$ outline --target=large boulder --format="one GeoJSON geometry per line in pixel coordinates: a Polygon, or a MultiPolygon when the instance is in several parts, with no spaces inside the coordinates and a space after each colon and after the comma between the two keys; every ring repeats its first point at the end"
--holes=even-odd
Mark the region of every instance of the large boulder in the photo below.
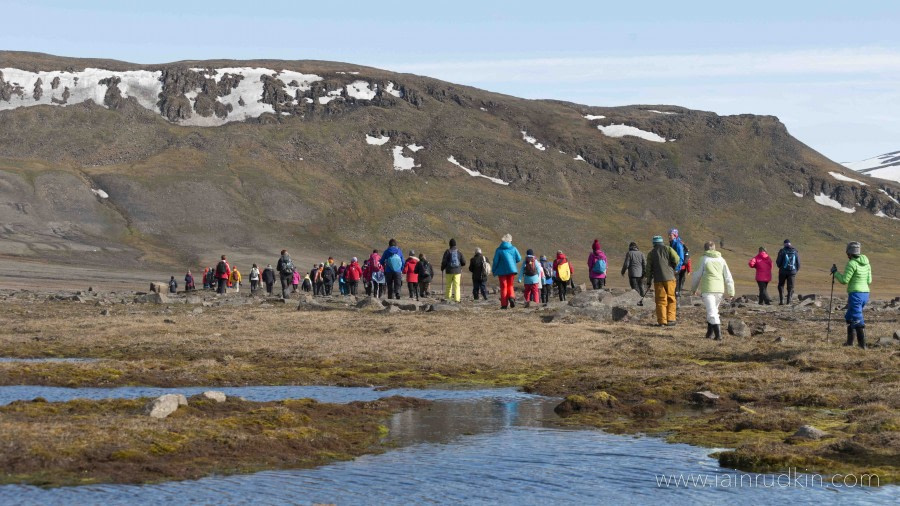
{"type": "Polygon", "coordinates": [[[150,293],[166,293],[168,290],[168,283],[155,282],[151,282],[150,287],[150,293]]]}
{"type": "Polygon", "coordinates": [[[588,307],[594,305],[600,304],[601,295],[605,294],[605,292],[598,290],[589,290],[587,291],[583,291],[569,298],[568,303],[569,306],[580,308],[588,307]]]}
{"type": "Polygon", "coordinates": [[[206,391],[201,394],[201,397],[207,399],[212,400],[219,403],[224,402],[228,399],[223,392],[219,391],[206,391]]]}
{"type": "Polygon", "coordinates": [[[822,438],[827,436],[827,433],[819,429],[809,425],[803,425],[794,433],[793,437],[803,438],[813,440],[818,440],[822,438]]]}
{"type": "Polygon", "coordinates": [[[356,306],[359,309],[371,311],[379,311],[385,309],[385,304],[379,299],[372,297],[366,297],[357,303],[356,306]]]}
{"type": "Polygon", "coordinates": [[[719,403],[720,396],[709,391],[700,391],[692,393],[691,397],[691,401],[697,404],[708,405],[714,405],[719,403]]]}
{"type": "Polygon", "coordinates": [[[608,305],[625,307],[632,306],[636,306],[642,299],[639,293],[635,290],[629,290],[625,292],[617,295],[611,292],[605,292],[600,298],[601,302],[608,305]]]}
{"type": "Polygon", "coordinates": [[[180,394],[165,394],[151,401],[145,408],[145,412],[151,417],[161,419],[165,418],[177,410],[180,405],[187,405],[187,400],[185,396],[180,394]]]}
{"type": "Polygon", "coordinates": [[[732,335],[738,337],[746,338],[751,336],[751,331],[747,325],[741,320],[729,320],[727,328],[728,332],[732,335]]]}

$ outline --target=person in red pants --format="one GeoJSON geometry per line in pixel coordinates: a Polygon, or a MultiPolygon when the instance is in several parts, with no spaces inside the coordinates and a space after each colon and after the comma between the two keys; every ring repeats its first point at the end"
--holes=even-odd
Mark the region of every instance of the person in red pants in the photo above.
{"type": "Polygon", "coordinates": [[[532,302],[539,303],[540,289],[543,283],[543,269],[539,260],[534,254],[533,249],[528,249],[518,277],[519,283],[524,281],[525,303],[525,307],[529,307],[532,302]]]}
{"type": "Polygon", "coordinates": [[[514,284],[516,275],[518,272],[518,263],[522,261],[521,253],[512,244],[512,237],[509,233],[503,236],[502,241],[496,250],[492,264],[492,274],[499,278],[501,301],[501,309],[506,309],[509,307],[515,307],[515,299],[514,284]]]}

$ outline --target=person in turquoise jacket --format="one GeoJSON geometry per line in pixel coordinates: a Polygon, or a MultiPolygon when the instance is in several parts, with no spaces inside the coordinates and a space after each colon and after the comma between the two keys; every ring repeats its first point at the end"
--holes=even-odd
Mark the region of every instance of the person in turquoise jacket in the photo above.
{"type": "Polygon", "coordinates": [[[543,279],[544,273],[543,268],[539,260],[535,255],[532,249],[528,249],[517,278],[519,282],[524,282],[525,308],[529,307],[531,302],[538,303],[540,296],[540,290],[543,283],[543,279]],[[528,273],[530,263],[534,271],[533,275],[528,273]]]}
{"type": "Polygon", "coordinates": [[[846,250],[848,261],[843,273],[838,270],[836,265],[832,266],[831,271],[836,281],[847,286],[847,290],[849,295],[845,320],[847,324],[847,340],[843,346],[852,346],[854,342],[854,333],[860,348],[866,349],[865,334],[865,326],[863,310],[869,299],[872,276],[871,266],[867,257],[861,253],[861,244],[855,241],[848,244],[846,250]]]}
{"type": "Polygon", "coordinates": [[[522,259],[520,252],[512,244],[512,237],[509,233],[503,236],[501,243],[496,250],[492,264],[492,274],[499,278],[501,301],[501,309],[507,309],[507,307],[515,307],[515,301],[514,284],[516,275],[518,271],[517,265],[522,259]]]}

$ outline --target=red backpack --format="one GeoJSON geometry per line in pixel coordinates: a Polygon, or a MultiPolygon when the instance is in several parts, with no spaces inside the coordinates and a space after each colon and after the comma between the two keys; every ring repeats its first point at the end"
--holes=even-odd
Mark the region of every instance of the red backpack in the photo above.
{"type": "Polygon", "coordinates": [[[529,277],[534,276],[538,274],[535,257],[531,256],[527,257],[524,268],[524,274],[529,277]]]}

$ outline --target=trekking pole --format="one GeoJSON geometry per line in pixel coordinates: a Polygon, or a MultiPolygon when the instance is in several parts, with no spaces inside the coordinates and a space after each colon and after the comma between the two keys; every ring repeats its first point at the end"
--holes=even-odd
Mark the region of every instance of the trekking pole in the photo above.
{"type": "MultiPolygon", "coordinates": [[[[826,340],[830,339],[830,333],[831,321],[833,305],[833,295],[834,291],[835,275],[833,271],[831,274],[832,280],[831,287],[831,291],[829,305],[829,310],[827,327],[826,340]]],[[[833,268],[837,266],[834,264],[833,268]]]]}

